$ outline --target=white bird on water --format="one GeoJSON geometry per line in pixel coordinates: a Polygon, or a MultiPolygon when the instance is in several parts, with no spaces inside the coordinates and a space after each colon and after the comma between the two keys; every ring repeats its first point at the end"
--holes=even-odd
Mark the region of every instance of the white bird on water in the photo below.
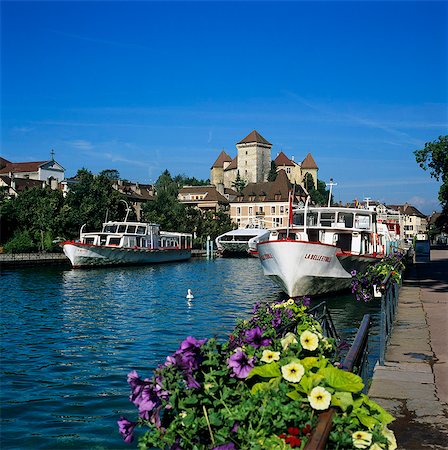
{"type": "Polygon", "coordinates": [[[191,289],[188,289],[188,292],[186,298],[189,299],[189,300],[194,298],[193,293],[192,295],[191,289]]]}

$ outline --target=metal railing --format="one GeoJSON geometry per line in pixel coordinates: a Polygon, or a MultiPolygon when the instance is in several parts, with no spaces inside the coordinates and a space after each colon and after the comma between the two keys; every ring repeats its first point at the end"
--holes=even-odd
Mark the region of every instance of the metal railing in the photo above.
{"type": "MultiPolygon", "coordinates": [[[[354,340],[341,366],[342,369],[351,372],[357,372],[361,377],[361,373],[364,373],[363,381],[365,386],[363,392],[366,390],[367,365],[368,353],[368,338],[370,327],[370,315],[366,314],[363,318],[354,340]]],[[[308,442],[305,447],[305,450],[325,450],[332,427],[332,419],[335,412],[334,408],[330,408],[318,416],[318,422],[308,442]]]]}
{"type": "Polygon", "coordinates": [[[386,349],[390,340],[398,304],[399,292],[402,282],[401,276],[398,283],[393,280],[392,276],[392,272],[389,272],[382,282],[380,289],[381,297],[380,326],[380,330],[379,335],[380,339],[379,360],[379,365],[384,365],[386,349]]]}
{"type": "Polygon", "coordinates": [[[324,335],[327,337],[333,338],[339,341],[340,339],[329,311],[325,300],[314,307],[307,310],[307,313],[320,323],[324,335]]]}

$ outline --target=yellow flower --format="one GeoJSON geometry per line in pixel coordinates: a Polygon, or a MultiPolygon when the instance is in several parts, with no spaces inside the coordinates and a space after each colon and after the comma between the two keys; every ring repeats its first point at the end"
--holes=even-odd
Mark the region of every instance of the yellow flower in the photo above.
{"type": "Polygon", "coordinates": [[[281,338],[281,343],[283,350],[286,350],[290,344],[298,342],[295,335],[293,333],[289,332],[288,332],[282,340],[281,338]]]}
{"type": "Polygon", "coordinates": [[[295,304],[294,300],[291,298],[285,303],[286,306],[290,306],[295,304]]]}
{"type": "Polygon", "coordinates": [[[313,351],[317,349],[319,343],[319,339],[317,335],[307,330],[301,334],[300,338],[300,342],[303,348],[307,350],[313,351]]]}
{"type": "Polygon", "coordinates": [[[369,450],[384,450],[383,447],[380,447],[382,446],[376,443],[372,444],[369,448],[369,450]]]}
{"type": "Polygon", "coordinates": [[[357,431],[352,434],[352,436],[353,444],[355,448],[359,448],[361,449],[368,448],[370,445],[372,441],[372,434],[362,431],[357,431]]]}
{"type": "Polygon", "coordinates": [[[266,363],[270,363],[274,361],[278,361],[280,358],[280,352],[275,352],[268,350],[263,350],[262,358],[260,359],[261,361],[266,363]]]}
{"type": "Polygon", "coordinates": [[[389,450],[393,450],[397,449],[397,444],[395,436],[393,431],[388,429],[385,425],[382,431],[383,436],[384,436],[387,438],[388,442],[388,448],[389,450]]]}
{"type": "Polygon", "coordinates": [[[299,363],[294,361],[282,367],[281,368],[282,374],[284,379],[291,382],[295,383],[299,382],[303,375],[304,375],[305,371],[304,367],[299,363]]]}
{"type": "Polygon", "coordinates": [[[324,410],[328,408],[330,404],[331,400],[331,394],[323,387],[318,386],[313,388],[308,396],[308,399],[313,409],[320,410],[324,410]]]}

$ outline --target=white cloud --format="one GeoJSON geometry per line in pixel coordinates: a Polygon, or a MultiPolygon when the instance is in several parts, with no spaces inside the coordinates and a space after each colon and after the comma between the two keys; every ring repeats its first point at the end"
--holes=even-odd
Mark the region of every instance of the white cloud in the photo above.
{"type": "Polygon", "coordinates": [[[70,141],[70,145],[75,148],[81,150],[91,150],[95,147],[94,146],[90,141],[84,140],[73,140],[75,141],[70,141]]]}

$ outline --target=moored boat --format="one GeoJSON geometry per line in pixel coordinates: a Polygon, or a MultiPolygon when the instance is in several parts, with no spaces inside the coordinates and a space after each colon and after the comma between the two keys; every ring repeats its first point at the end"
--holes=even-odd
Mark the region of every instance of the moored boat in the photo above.
{"type": "Polygon", "coordinates": [[[76,241],[64,241],[61,245],[65,254],[69,259],[74,268],[101,266],[160,263],[185,260],[191,258],[192,234],[160,231],[159,224],[136,222],[130,222],[126,221],[120,222],[111,221],[104,223],[101,231],[87,233],[83,232],[84,226],[80,229],[80,238],[76,241]]]}
{"type": "Polygon", "coordinates": [[[218,236],[215,240],[217,247],[219,253],[224,256],[241,255],[247,256],[249,253],[249,242],[254,239],[263,240],[268,239],[269,234],[269,230],[252,224],[245,227],[230,231],[218,236]]]}
{"type": "Polygon", "coordinates": [[[258,254],[264,273],[280,286],[289,296],[316,295],[340,290],[350,287],[353,271],[362,272],[371,264],[383,258],[388,247],[386,239],[391,239],[377,224],[375,211],[342,207],[306,207],[295,209],[288,228],[271,231],[269,240],[257,243],[258,254]]]}

